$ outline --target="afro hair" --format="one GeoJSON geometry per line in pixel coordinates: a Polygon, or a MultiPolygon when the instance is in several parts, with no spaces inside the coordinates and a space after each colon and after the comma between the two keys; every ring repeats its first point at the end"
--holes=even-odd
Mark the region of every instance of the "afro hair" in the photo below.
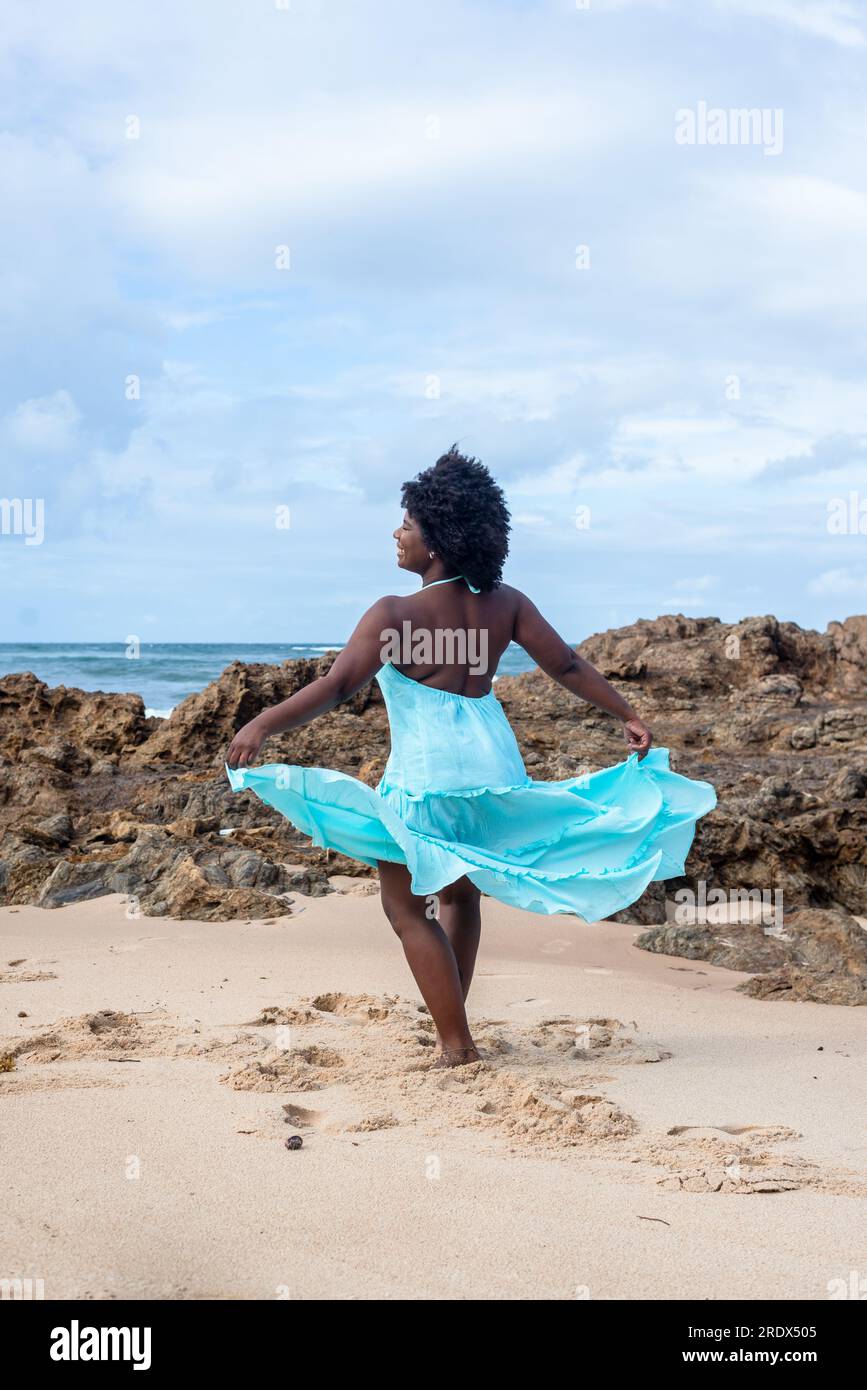
{"type": "Polygon", "coordinates": [[[499,586],[508,549],[510,518],[503,491],[480,460],[460,454],[455,443],[436,463],[402,485],[401,503],[420,528],[425,541],[449,567],[453,567],[484,592],[499,586]]]}

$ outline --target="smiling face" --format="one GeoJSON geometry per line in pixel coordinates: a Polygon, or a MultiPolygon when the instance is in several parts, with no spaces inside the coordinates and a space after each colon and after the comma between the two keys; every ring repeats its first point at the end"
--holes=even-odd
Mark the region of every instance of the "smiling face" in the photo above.
{"type": "Polygon", "coordinates": [[[428,544],[424,541],[419,526],[406,511],[402,523],[393,534],[397,547],[397,560],[399,567],[415,573],[423,574],[431,563],[428,544]]]}

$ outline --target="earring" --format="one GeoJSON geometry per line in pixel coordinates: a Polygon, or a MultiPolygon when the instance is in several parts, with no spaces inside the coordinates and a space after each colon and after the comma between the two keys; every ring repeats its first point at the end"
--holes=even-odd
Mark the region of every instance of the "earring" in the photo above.
{"type": "Polygon", "coordinates": [[[433,551],[429,551],[429,557],[431,558],[435,558],[435,554],[433,551]]]}

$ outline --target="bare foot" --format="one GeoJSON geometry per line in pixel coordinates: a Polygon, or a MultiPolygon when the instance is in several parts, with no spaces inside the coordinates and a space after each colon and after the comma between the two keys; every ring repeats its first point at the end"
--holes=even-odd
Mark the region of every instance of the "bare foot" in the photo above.
{"type": "Polygon", "coordinates": [[[481,1061],[482,1057],[475,1045],[469,1047],[457,1049],[442,1047],[432,1064],[430,1069],[440,1069],[457,1067],[481,1061]]]}

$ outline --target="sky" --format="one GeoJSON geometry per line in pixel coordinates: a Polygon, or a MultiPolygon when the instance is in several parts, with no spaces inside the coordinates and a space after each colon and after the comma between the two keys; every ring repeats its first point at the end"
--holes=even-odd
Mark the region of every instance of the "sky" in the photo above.
{"type": "Polygon", "coordinates": [[[764,613],[815,628],[867,610],[867,82],[867,6],[839,0],[497,0],[149,0],[147,7],[124,0],[6,0],[0,55],[0,151],[5,211],[0,223],[0,507],[0,641],[345,641],[364,609],[385,593],[409,593],[419,581],[396,568],[392,532],[401,519],[400,486],[455,443],[487,464],[506,492],[514,524],[505,580],[528,593],[568,641],[665,612],[735,621],[764,613]]]}

